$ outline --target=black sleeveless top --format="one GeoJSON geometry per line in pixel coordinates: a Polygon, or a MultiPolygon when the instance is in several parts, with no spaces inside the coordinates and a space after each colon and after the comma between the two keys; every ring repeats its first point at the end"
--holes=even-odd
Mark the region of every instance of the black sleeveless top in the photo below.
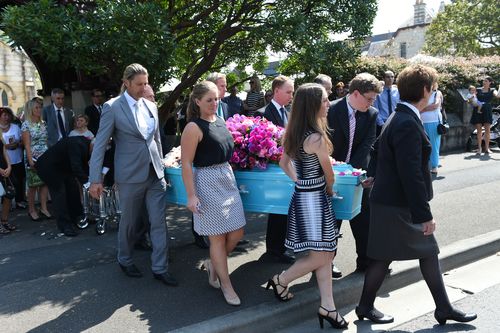
{"type": "Polygon", "coordinates": [[[203,134],[203,138],[198,144],[193,163],[193,167],[205,167],[226,162],[229,161],[232,155],[234,147],[234,142],[232,136],[226,127],[224,120],[219,117],[218,116],[215,122],[209,122],[200,118],[193,120],[193,121],[201,130],[203,134]]]}

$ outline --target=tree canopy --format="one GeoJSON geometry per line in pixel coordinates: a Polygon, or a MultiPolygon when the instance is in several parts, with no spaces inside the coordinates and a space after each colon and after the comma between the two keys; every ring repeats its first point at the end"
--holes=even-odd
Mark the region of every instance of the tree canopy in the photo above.
{"type": "Polygon", "coordinates": [[[242,74],[248,66],[255,65],[253,70],[261,70],[265,64],[268,51],[285,52],[289,58],[282,69],[288,73],[317,72],[356,57],[359,53],[355,45],[369,35],[376,10],[376,0],[236,0],[230,1],[208,0],[153,0],[149,1],[113,0],[81,0],[65,1],[42,0],[28,2],[23,5],[6,7],[1,16],[1,27],[11,39],[13,47],[21,46],[31,53],[43,57],[49,65],[59,68],[74,68],[81,73],[105,76],[111,81],[119,83],[125,65],[136,62],[143,64],[149,71],[151,84],[156,88],[174,77],[181,81],[165,101],[165,108],[171,110],[178,97],[208,72],[221,70],[233,63],[242,74]],[[334,34],[347,34],[349,43],[333,41],[334,34]]]}
{"type": "Polygon", "coordinates": [[[432,22],[426,34],[426,45],[425,50],[431,54],[440,56],[445,55],[461,56],[482,55],[498,55],[500,50],[500,23],[499,19],[500,15],[500,7],[497,0],[457,0],[446,6],[444,12],[440,13],[432,22]]]}

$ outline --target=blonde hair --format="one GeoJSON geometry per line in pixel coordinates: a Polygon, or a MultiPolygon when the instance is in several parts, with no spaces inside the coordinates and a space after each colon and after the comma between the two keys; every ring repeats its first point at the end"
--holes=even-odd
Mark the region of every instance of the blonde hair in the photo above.
{"type": "Polygon", "coordinates": [[[196,102],[196,100],[202,99],[208,91],[213,90],[218,93],[218,89],[214,82],[209,81],[205,80],[194,86],[189,98],[189,101],[186,114],[187,114],[187,120],[188,122],[192,120],[196,119],[200,117],[200,109],[196,102]]]}
{"type": "MultiPolygon", "coordinates": [[[[128,80],[127,81],[133,80],[136,75],[144,75],[148,76],[148,72],[147,69],[140,64],[136,63],[135,63],[128,65],[125,69],[123,74],[122,81],[128,80]]],[[[126,89],[126,88],[123,82],[122,84],[120,94],[122,94],[126,89]]]]}
{"type": "Polygon", "coordinates": [[[313,131],[319,134],[326,143],[330,153],[334,150],[328,135],[328,128],[326,119],[321,119],[317,116],[321,109],[323,101],[323,95],[327,93],[322,85],[315,83],[307,83],[300,86],[295,93],[292,105],[292,109],[285,133],[283,143],[285,152],[292,158],[299,159],[299,150],[305,139],[305,134],[309,131],[313,131]]]}
{"type": "MultiPolygon", "coordinates": [[[[30,121],[28,122],[33,122],[33,110],[35,106],[38,103],[42,108],[43,104],[42,99],[39,97],[35,97],[25,103],[24,110],[24,114],[25,120],[30,121]]],[[[40,121],[42,121],[42,115],[40,115],[40,121]]]]}

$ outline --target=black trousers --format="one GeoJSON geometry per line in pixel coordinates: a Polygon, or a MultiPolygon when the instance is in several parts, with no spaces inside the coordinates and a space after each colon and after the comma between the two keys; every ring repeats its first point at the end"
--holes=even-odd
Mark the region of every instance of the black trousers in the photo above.
{"type": "Polygon", "coordinates": [[[83,213],[83,208],[80,199],[79,184],[73,176],[61,175],[58,181],[52,183],[47,183],[52,200],[52,204],[54,208],[57,222],[58,229],[63,232],[69,228],[72,228],[77,220],[83,213]]]}
{"type": "MultiPolygon", "coordinates": [[[[361,206],[361,212],[350,221],[350,225],[355,241],[357,257],[356,261],[357,267],[366,268],[369,262],[367,250],[368,237],[369,231],[370,214],[369,197],[370,189],[363,189],[362,199],[361,206]]],[[[337,220],[339,230],[342,223],[342,220],[337,220]]]]}
{"type": "Polygon", "coordinates": [[[26,180],[26,175],[25,166],[23,162],[18,163],[10,165],[12,166],[11,180],[13,178],[16,180],[13,183],[15,187],[16,191],[16,195],[15,197],[16,203],[22,202],[26,200],[25,196],[26,192],[25,186],[26,180]]]}
{"type": "Polygon", "coordinates": [[[268,218],[266,238],[266,248],[267,252],[279,255],[284,253],[286,249],[284,245],[287,231],[287,221],[288,215],[269,214],[268,218]]]}

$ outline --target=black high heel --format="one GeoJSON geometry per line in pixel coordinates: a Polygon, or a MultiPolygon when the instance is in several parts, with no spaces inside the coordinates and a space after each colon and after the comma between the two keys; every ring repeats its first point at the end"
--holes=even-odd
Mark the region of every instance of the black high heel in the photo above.
{"type": "Polygon", "coordinates": [[[340,329],[345,329],[347,328],[349,323],[340,315],[336,309],[332,310],[327,309],[322,306],[319,307],[327,312],[326,316],[318,312],[317,314],[320,327],[323,330],[324,326],[323,320],[327,320],[331,325],[333,328],[340,329]],[[332,313],[336,313],[335,318],[330,317],[329,314],[332,313]],[[339,322],[339,316],[341,320],[339,322]]]}
{"type": "Polygon", "coordinates": [[[273,289],[275,297],[280,301],[285,302],[286,302],[292,299],[294,295],[290,293],[288,287],[286,286],[281,285],[279,281],[279,275],[275,275],[277,278],[277,283],[274,282],[273,278],[269,279],[266,288],[267,291],[271,286],[273,289]],[[280,292],[278,292],[278,286],[279,286],[284,289],[280,292]]]}
{"type": "Polygon", "coordinates": [[[469,322],[476,319],[477,318],[477,314],[473,313],[465,313],[459,310],[453,309],[451,311],[447,312],[443,312],[436,309],[434,313],[434,316],[440,325],[445,325],[447,320],[451,320],[459,322],[469,322]]]}

